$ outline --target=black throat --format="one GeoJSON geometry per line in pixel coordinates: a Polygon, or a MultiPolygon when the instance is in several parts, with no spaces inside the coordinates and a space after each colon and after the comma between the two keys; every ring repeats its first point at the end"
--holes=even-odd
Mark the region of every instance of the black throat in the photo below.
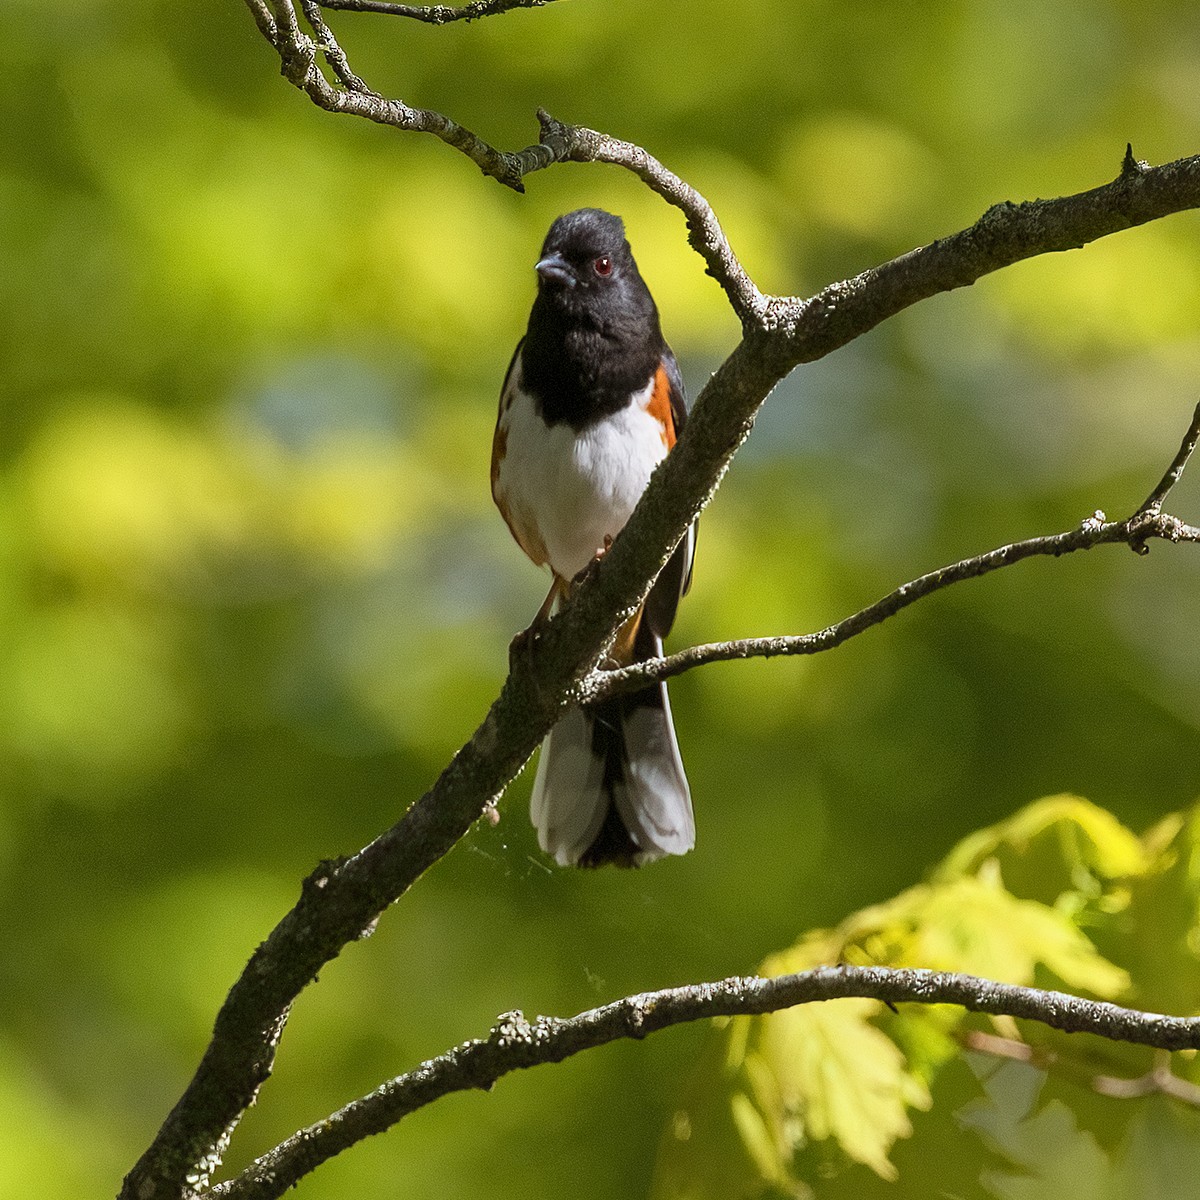
{"type": "Polygon", "coordinates": [[[540,292],[532,309],[521,358],[523,388],[536,399],[542,415],[548,424],[566,423],[577,431],[626,407],[632,395],[647,386],[661,363],[664,346],[653,301],[649,312],[600,314],[565,306],[557,299],[540,292]]]}

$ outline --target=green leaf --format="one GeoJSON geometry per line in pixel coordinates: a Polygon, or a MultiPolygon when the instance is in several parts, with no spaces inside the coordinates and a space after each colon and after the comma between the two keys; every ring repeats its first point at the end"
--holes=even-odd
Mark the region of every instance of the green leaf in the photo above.
{"type": "Polygon", "coordinates": [[[1111,881],[1142,873],[1150,860],[1140,840],[1107,811],[1078,796],[1056,795],[1029,804],[1009,819],[968,836],[956,846],[933,875],[934,882],[946,882],[962,876],[977,874],[988,860],[996,860],[1007,889],[1016,896],[1055,906],[1067,892],[1088,899],[1098,898],[1111,881]]]}
{"type": "Polygon", "coordinates": [[[906,1060],[894,1042],[869,1022],[883,1007],[875,1000],[847,999],[806,1005],[764,1017],[759,1048],[777,1084],[783,1115],[801,1120],[806,1137],[818,1141],[834,1140],[849,1159],[866,1165],[884,1179],[895,1179],[896,1172],[887,1155],[894,1141],[913,1132],[906,1110],[910,1106],[927,1107],[930,1101],[924,1085],[908,1072],[906,1060]]]}
{"type": "Polygon", "coordinates": [[[844,924],[848,944],[861,947],[874,962],[969,973],[1016,984],[1032,984],[1037,966],[1044,966],[1066,985],[1108,998],[1119,994],[1130,985],[1126,972],[1104,959],[1073,922],[1069,914],[1036,901],[1017,899],[1004,888],[994,860],[986,860],[979,876],[952,878],[950,882],[913,887],[892,901],[863,911],[844,924]]]}
{"type": "MultiPolygon", "coordinates": [[[[1188,981],[1195,981],[1196,915],[1200,899],[1200,817],[1164,824],[1141,842],[1108,813],[1074,796],[1041,799],[1000,825],[974,834],[954,849],[928,882],[850,916],[835,929],[809,932],[793,947],[764,961],[762,974],[777,975],[842,961],[918,967],[968,973],[1018,985],[1047,984],[1108,999],[1127,996],[1132,985],[1124,963],[1111,962],[1081,928],[1097,929],[1118,949],[1137,936],[1117,937],[1121,921],[1162,919],[1156,908],[1166,906],[1174,915],[1176,936],[1170,946],[1150,945],[1143,954],[1186,966],[1188,981]]],[[[682,1172],[677,1150],[673,1157],[677,1189],[655,1192],[661,1198],[749,1197],[801,1187],[800,1178],[852,1176],[858,1163],[881,1181],[897,1181],[894,1147],[913,1133],[912,1111],[930,1109],[933,1086],[950,1060],[962,1061],[956,1034],[967,1014],[953,1006],[909,1006],[893,1014],[871,999],[842,999],[729,1022],[713,1069],[696,1082],[709,1092],[709,1115],[689,1119],[689,1169],[682,1172]]],[[[967,1110],[965,1121],[1022,1174],[991,1170],[980,1182],[999,1200],[1028,1200],[1062,1193],[1071,1181],[1104,1179],[1108,1151],[1059,1099],[1033,1109],[1045,1074],[1029,1067],[1024,1075],[998,1071],[985,1059],[990,1100],[967,1110]]],[[[1143,1053],[1103,1066],[1086,1039],[1065,1040],[1049,1030],[1011,1026],[1005,1034],[1052,1044],[1054,1054],[1083,1078],[1105,1069],[1138,1075],[1143,1053]]]]}
{"type": "Polygon", "coordinates": [[[930,889],[921,910],[916,915],[911,961],[905,964],[968,972],[1001,981],[1022,984],[1032,983],[1039,963],[1070,987],[1110,999],[1129,987],[1128,973],[1104,959],[1065,913],[1035,901],[1017,899],[1002,887],[998,873],[989,876],[986,872],[982,878],[965,878],[949,885],[930,889]]]}
{"type": "MultiPolygon", "coordinates": [[[[1179,1200],[1196,1195],[1200,1168],[1200,1113],[1159,1095],[1125,1107],[1129,1121],[1119,1141],[1107,1149],[1079,1121],[1079,1104],[1046,1098],[1046,1072],[1023,1063],[999,1063],[973,1054],[970,1058],[984,1086],[986,1096],[961,1108],[957,1116],[961,1124],[983,1136],[1015,1169],[986,1170],[981,1177],[990,1194],[1001,1200],[1058,1200],[1062,1197],[1085,1197],[1089,1200],[1179,1200]]],[[[1084,1092],[1078,1099],[1095,1104],[1099,1099],[1084,1092]]]]}
{"type": "Polygon", "coordinates": [[[1195,1194],[1200,1176],[1200,1113],[1160,1096],[1154,1096],[1138,1106],[1126,1134],[1117,1165],[1118,1194],[1123,1200],[1175,1200],[1195,1194]]]}
{"type": "Polygon", "coordinates": [[[1045,1073],[1024,1063],[1004,1062],[973,1055],[987,1098],[968,1105],[956,1115],[963,1126],[980,1134],[1013,1164],[1019,1173],[988,1170],[982,1178],[986,1189],[999,1200],[1062,1200],[1067,1197],[1094,1200],[1113,1200],[1110,1160],[1089,1133],[1080,1130],[1070,1109],[1057,1100],[1037,1106],[1045,1073]]]}

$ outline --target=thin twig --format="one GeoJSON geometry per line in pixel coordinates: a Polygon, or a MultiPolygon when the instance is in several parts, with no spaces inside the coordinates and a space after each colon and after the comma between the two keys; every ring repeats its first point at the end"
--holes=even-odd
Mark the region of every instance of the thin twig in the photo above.
{"type": "Polygon", "coordinates": [[[802,1004],[848,997],[869,997],[885,1003],[954,1004],[972,1011],[1034,1020],[1066,1032],[1087,1032],[1107,1038],[1171,1050],[1200,1048],[1200,1018],[1182,1018],[1145,1013],[1053,991],[1003,984],[963,974],[899,968],[839,966],[772,978],[740,977],[630,996],[567,1019],[539,1017],[530,1023],[519,1011],[502,1016],[487,1038],[467,1042],[388,1082],[320,1122],[296,1133],[233,1179],[213,1188],[210,1195],[221,1200],[274,1200],[305,1175],[352,1144],[388,1129],[407,1115],[452,1092],[491,1088],[501,1077],[518,1069],[559,1062],[580,1052],[626,1038],[640,1039],[665,1028],[712,1017],[765,1014],[802,1004]]]}
{"type": "Polygon", "coordinates": [[[1092,1085],[1099,1094],[1119,1099],[1134,1099],[1155,1094],[1161,1094],[1193,1107],[1200,1107],[1200,1086],[1178,1076],[1172,1071],[1170,1053],[1156,1049],[1154,1065],[1143,1075],[1133,1079],[1099,1075],[1092,1080],[1092,1085]]]}
{"type": "Polygon", "coordinates": [[[279,52],[286,78],[324,110],[358,116],[402,130],[432,134],[469,157],[485,174],[518,191],[524,191],[524,176],[565,160],[605,162],[625,167],[686,215],[690,243],[704,259],[708,273],[721,284],[743,325],[762,321],[768,305],[733,252],[713,210],[701,194],[640,147],[587,128],[566,125],[539,109],[540,142],[515,152],[501,151],[443,114],[391,100],[373,91],[354,73],[345,54],[320,13],[322,8],[353,8],[357,11],[389,11],[441,24],[448,20],[471,19],[516,7],[536,7],[550,0],[483,0],[465,7],[390,5],[385,9],[364,0],[342,0],[338,3],[301,0],[306,16],[316,35],[316,43],[301,32],[291,0],[275,0],[279,18],[269,24],[262,0],[246,0],[262,32],[279,52]],[[331,84],[315,66],[316,50],[323,50],[342,87],[331,84]]]}
{"type": "Polygon", "coordinates": [[[977,1030],[966,1030],[957,1039],[966,1049],[998,1058],[1025,1063],[1055,1074],[1107,1097],[1119,1099],[1137,1099],[1156,1094],[1166,1095],[1190,1106],[1200,1108],[1200,1086],[1173,1074],[1169,1050],[1156,1050],[1154,1065],[1143,1074],[1132,1078],[1092,1072],[1084,1063],[1071,1060],[1044,1046],[1034,1046],[1020,1039],[1000,1036],[977,1030]]]}
{"type": "Polygon", "coordinates": [[[479,0],[460,6],[434,5],[416,5],[392,2],[388,0],[321,0],[322,6],[327,9],[401,16],[436,25],[442,25],[459,20],[470,21],[516,9],[544,7],[555,0],[479,0]]]}
{"type": "Polygon", "coordinates": [[[696,189],[676,175],[640,146],[585,127],[566,125],[539,108],[543,144],[562,145],[562,157],[578,162],[594,162],[618,165],[634,173],[655,192],[683,212],[687,220],[689,242],[705,261],[707,273],[723,287],[735,312],[745,324],[759,323],[764,317],[769,303],[750,278],[735,254],[710,204],[696,189]]]}
{"type": "MultiPolygon", "coordinates": [[[[852,279],[833,284],[812,298],[763,295],[742,267],[707,200],[641,147],[585,127],[568,125],[539,110],[541,140],[514,153],[500,150],[440,112],[417,108],[375,93],[354,75],[331,34],[321,38],[341,59],[330,59],[344,86],[334,87],[313,64],[317,47],[298,30],[291,0],[276,0],[279,30],[270,39],[280,53],[285,77],[325,110],[357,116],[402,130],[430,133],[460,151],[489,176],[520,192],[527,175],[563,161],[612,163],[627,168],[686,215],[690,241],[725,292],[744,329],[761,328],[778,335],[777,347],[788,356],[779,373],[829,352],[922,298],[969,284],[988,273],[1035,254],[1078,247],[1093,239],[1200,203],[1200,156],[1152,169],[1134,160],[1129,147],[1118,178],[1110,184],[1068,198],[993,205],[970,229],[918,249],[852,279]]],[[[479,0],[478,4],[458,7],[397,5],[387,10],[440,23],[535,5],[479,0]]],[[[260,0],[246,0],[262,29],[260,0]]],[[[369,0],[345,0],[325,8],[365,5],[369,0]]]]}
{"type": "Polygon", "coordinates": [[[1180,480],[1190,458],[1200,440],[1200,403],[1194,411],[1192,420],[1183,438],[1179,451],[1160,481],[1139,508],[1140,513],[1157,515],[1171,490],[1180,480]]]}
{"type": "MultiPolygon", "coordinates": [[[[353,72],[331,32],[317,13],[313,28],[319,31],[317,42],[301,31],[292,0],[274,0],[275,28],[270,35],[262,20],[261,0],[245,0],[260,29],[279,53],[283,76],[325,111],[353,115],[405,131],[431,134],[470,158],[485,174],[518,191],[524,191],[523,176],[555,161],[552,149],[538,144],[517,152],[502,152],[440,112],[414,107],[374,92],[353,72]],[[330,82],[316,66],[317,50],[325,50],[342,87],[330,82]]],[[[305,5],[310,14],[318,5],[305,5]]]]}
{"type": "Polygon", "coordinates": [[[305,16],[313,30],[322,51],[342,86],[353,92],[366,93],[370,90],[361,78],[351,69],[347,56],[323,18],[319,0],[301,0],[305,16]]]}
{"type": "Polygon", "coordinates": [[[1200,529],[1169,515],[1142,509],[1122,522],[1106,522],[1098,512],[1073,530],[1012,543],[944,567],[901,585],[883,598],[826,628],[804,635],[747,638],[694,646],[665,657],[649,660],[619,670],[594,672],[580,688],[581,701],[591,703],[619,692],[637,690],[650,682],[664,680],[713,662],[784,656],[806,656],[830,650],[875,626],[936,591],[971,578],[976,578],[1034,556],[1056,557],[1108,543],[1125,544],[1142,553],[1148,538],[1160,538],[1174,542],[1200,542],[1200,529]]]}

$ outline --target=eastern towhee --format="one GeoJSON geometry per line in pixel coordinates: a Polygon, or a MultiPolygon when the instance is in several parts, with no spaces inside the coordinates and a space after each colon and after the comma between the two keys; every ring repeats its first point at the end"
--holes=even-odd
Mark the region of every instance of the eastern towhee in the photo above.
{"type": "MultiPolygon", "coordinates": [[[[538,289],[525,334],[511,360],[500,397],[491,468],[492,496],[518,544],[536,565],[549,565],[554,581],[539,618],[570,595],[574,579],[609,546],[629,518],[656,466],[671,449],[686,420],[684,390],[678,365],[661,332],[657,308],[637,268],[619,218],[599,209],[580,209],[555,220],[537,261],[538,289]]],[[[666,855],[687,853],[695,842],[689,789],[674,732],[665,683],[586,707],[569,709],[542,744],[530,811],[541,847],[562,865],[640,865],[666,855]]],[[[644,604],[617,635],[608,665],[618,666],[660,655],[679,600],[690,584],[695,532],[694,525],[662,572],[644,604]]]]}

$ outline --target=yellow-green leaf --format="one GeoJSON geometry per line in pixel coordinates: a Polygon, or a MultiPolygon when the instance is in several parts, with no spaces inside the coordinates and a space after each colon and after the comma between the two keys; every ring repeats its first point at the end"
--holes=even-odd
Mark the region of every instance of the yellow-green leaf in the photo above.
{"type": "Polygon", "coordinates": [[[1108,811],[1074,795],[1055,795],[1031,803],[1006,820],[972,834],[959,843],[932,876],[936,883],[976,874],[987,860],[997,861],[1007,889],[1016,896],[1054,905],[1069,891],[1089,900],[1098,897],[1109,881],[1135,875],[1145,870],[1149,859],[1140,840],[1108,811]]]}
{"type": "Polygon", "coordinates": [[[897,1177],[887,1153],[898,1138],[909,1136],[913,1130],[907,1114],[908,1106],[928,1107],[929,1095],[923,1084],[909,1073],[907,1063],[894,1042],[869,1022],[882,1008],[876,1001],[863,999],[848,999],[804,1005],[767,1016],[762,1021],[761,1052],[778,1082],[784,1113],[800,1118],[808,1139],[819,1141],[833,1139],[850,1159],[865,1164],[885,1180],[897,1177]]]}
{"type": "Polygon", "coordinates": [[[1031,984],[1038,964],[1044,966],[1068,986],[1110,999],[1129,987],[1128,973],[1106,960],[1065,913],[1035,901],[1018,899],[1003,888],[998,875],[985,873],[983,878],[967,877],[945,885],[926,889],[922,903],[913,910],[913,931],[908,960],[895,964],[965,972],[1016,984],[1031,984]]]}

